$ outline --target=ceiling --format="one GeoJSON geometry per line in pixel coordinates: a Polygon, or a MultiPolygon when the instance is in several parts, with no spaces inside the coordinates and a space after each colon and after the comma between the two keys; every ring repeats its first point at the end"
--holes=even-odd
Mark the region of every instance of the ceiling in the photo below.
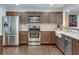
{"type": "Polygon", "coordinates": [[[14,4],[0,4],[0,7],[4,7],[6,10],[7,11],[45,11],[43,12],[47,11],[45,12],[49,11],[47,12],[53,11],[57,11],[55,12],[60,11],[64,11],[62,10],[66,11],[71,12],[69,11],[75,12],[73,11],[78,12],[79,10],[79,5],[77,4],[52,4],[54,5],[46,4],[22,4],[18,5],[14,4]]]}

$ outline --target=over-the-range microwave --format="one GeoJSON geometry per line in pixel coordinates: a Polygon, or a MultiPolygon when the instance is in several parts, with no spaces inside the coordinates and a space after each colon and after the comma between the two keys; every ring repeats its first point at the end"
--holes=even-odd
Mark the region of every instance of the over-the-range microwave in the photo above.
{"type": "Polygon", "coordinates": [[[29,24],[30,23],[35,23],[33,22],[38,23],[40,22],[40,16],[29,16],[28,19],[29,24]]]}

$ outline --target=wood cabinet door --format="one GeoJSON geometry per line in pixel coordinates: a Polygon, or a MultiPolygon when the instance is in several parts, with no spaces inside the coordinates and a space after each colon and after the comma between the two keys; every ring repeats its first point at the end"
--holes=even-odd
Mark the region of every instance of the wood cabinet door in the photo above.
{"type": "Polygon", "coordinates": [[[51,31],[50,34],[50,44],[56,44],[55,32],[53,31],[51,31]]]}
{"type": "Polygon", "coordinates": [[[56,36],[56,44],[60,49],[64,54],[64,47],[65,47],[64,43],[65,43],[64,39],[64,35],[62,35],[62,38],[58,38],[60,37],[56,36]]]}
{"type": "Polygon", "coordinates": [[[41,13],[39,12],[28,12],[28,16],[36,16],[34,17],[39,16],[40,16],[41,13]]]}
{"type": "Polygon", "coordinates": [[[50,32],[44,31],[42,32],[41,33],[41,44],[50,44],[50,32]]]}
{"type": "Polygon", "coordinates": [[[23,23],[27,23],[28,21],[28,14],[25,12],[20,12],[20,22],[23,23]]]}
{"type": "Polygon", "coordinates": [[[57,16],[56,12],[50,12],[50,23],[56,23],[56,16],[57,16]]]}
{"type": "Polygon", "coordinates": [[[49,12],[42,12],[40,18],[40,22],[43,23],[49,23],[50,21],[50,20],[49,17],[50,19],[49,15],[50,17],[49,12]]]}
{"type": "Polygon", "coordinates": [[[0,39],[0,56],[3,52],[3,36],[1,34],[0,39]]]}
{"type": "Polygon", "coordinates": [[[28,32],[24,31],[20,31],[19,34],[20,45],[21,44],[27,44],[28,42],[28,32]]]}
{"type": "Polygon", "coordinates": [[[79,40],[75,39],[73,39],[72,49],[73,55],[79,55],[79,40]]]}
{"type": "Polygon", "coordinates": [[[61,25],[63,21],[63,16],[62,12],[57,12],[56,15],[56,23],[61,25]]]}
{"type": "Polygon", "coordinates": [[[50,23],[62,24],[63,20],[63,16],[62,12],[50,12],[50,23]]]}
{"type": "Polygon", "coordinates": [[[56,44],[60,49],[61,45],[59,44],[61,43],[60,39],[62,39],[57,36],[56,37],[56,44]]]}
{"type": "Polygon", "coordinates": [[[6,12],[6,16],[20,16],[20,13],[18,12],[6,12]]]}

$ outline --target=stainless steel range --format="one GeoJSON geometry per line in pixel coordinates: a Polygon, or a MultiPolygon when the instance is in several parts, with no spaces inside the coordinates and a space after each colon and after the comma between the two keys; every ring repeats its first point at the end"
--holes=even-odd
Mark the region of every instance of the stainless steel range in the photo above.
{"type": "Polygon", "coordinates": [[[31,27],[29,25],[29,30],[28,35],[29,39],[28,40],[28,45],[40,45],[40,35],[41,37],[40,28],[39,26],[35,26],[31,27]]]}

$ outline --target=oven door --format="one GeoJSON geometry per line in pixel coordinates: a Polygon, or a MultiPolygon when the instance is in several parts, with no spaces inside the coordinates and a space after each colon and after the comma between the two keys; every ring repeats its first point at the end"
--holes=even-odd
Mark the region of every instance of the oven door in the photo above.
{"type": "Polygon", "coordinates": [[[39,32],[37,31],[30,31],[29,36],[31,38],[39,38],[39,32]]]}
{"type": "Polygon", "coordinates": [[[28,45],[40,45],[41,44],[40,41],[40,36],[41,36],[39,31],[30,31],[28,34],[29,38],[28,41],[28,45]]]}

